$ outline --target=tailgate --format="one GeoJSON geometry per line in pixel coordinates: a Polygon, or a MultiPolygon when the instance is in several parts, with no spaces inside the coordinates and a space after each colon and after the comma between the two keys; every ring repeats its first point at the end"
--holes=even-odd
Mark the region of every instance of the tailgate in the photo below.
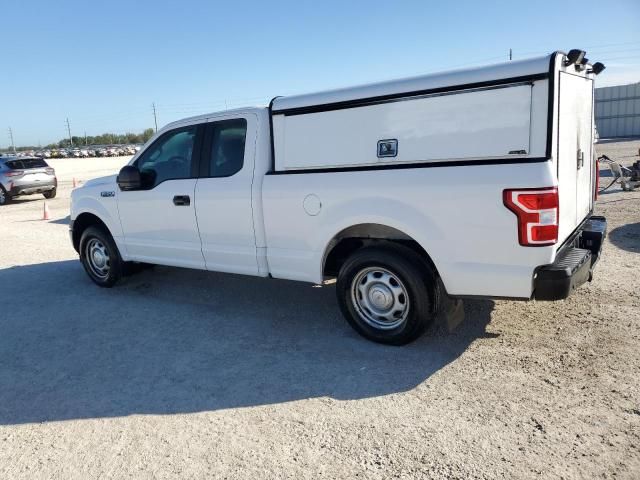
{"type": "Polygon", "coordinates": [[[53,180],[53,176],[51,173],[47,173],[47,169],[50,169],[49,165],[42,159],[34,159],[26,158],[24,159],[18,159],[6,162],[6,165],[10,168],[16,170],[21,170],[25,173],[19,178],[20,183],[41,182],[49,182],[53,180]]]}
{"type": "Polygon", "coordinates": [[[45,172],[44,169],[35,169],[31,170],[25,170],[24,175],[18,180],[23,183],[32,182],[50,182],[53,180],[53,176],[45,172]]]}
{"type": "Polygon", "coordinates": [[[559,211],[560,217],[558,242],[562,243],[590,213],[593,207],[594,178],[593,113],[593,80],[573,73],[559,72],[559,112],[558,155],[559,211]]]}

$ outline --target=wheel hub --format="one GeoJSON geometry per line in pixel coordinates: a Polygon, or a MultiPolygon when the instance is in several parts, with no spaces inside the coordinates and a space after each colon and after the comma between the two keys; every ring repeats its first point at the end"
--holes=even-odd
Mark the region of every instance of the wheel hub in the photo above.
{"type": "Polygon", "coordinates": [[[104,244],[98,238],[92,238],[87,243],[86,250],[86,256],[88,265],[94,275],[101,279],[108,278],[110,267],[110,259],[109,254],[104,244]]]}
{"type": "Polygon", "coordinates": [[[393,303],[393,295],[390,289],[384,285],[380,284],[371,287],[368,294],[370,302],[376,309],[381,310],[388,310],[393,303]]]}
{"type": "Polygon", "coordinates": [[[102,268],[104,267],[106,263],[106,259],[104,254],[99,250],[95,250],[93,253],[93,259],[94,263],[98,268],[102,268]]]}
{"type": "Polygon", "coordinates": [[[353,304],[362,320],[377,329],[386,330],[397,328],[406,320],[409,312],[409,300],[407,289],[398,276],[385,268],[377,267],[368,267],[357,273],[352,282],[351,293],[353,304]]]}

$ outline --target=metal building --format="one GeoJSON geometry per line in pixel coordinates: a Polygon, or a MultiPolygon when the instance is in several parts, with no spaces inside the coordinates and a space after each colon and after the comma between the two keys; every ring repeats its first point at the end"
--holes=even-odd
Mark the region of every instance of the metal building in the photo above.
{"type": "Polygon", "coordinates": [[[595,90],[595,120],[598,133],[600,138],[640,137],[640,82],[635,84],[597,88],[595,90]]]}

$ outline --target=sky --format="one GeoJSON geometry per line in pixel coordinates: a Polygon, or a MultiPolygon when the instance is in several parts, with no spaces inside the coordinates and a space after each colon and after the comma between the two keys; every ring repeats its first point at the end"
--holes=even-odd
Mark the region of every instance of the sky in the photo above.
{"type": "Polygon", "coordinates": [[[640,0],[434,1],[405,0],[238,1],[180,1],[114,0],[107,2],[31,0],[0,0],[0,59],[0,149],[10,145],[8,129],[12,129],[16,145],[44,145],[65,138],[67,117],[73,135],[136,132],[154,126],[152,103],[157,107],[158,127],[179,118],[241,106],[266,104],[273,96],[303,93],[452,69],[507,61],[510,47],[515,60],[573,48],[585,49],[590,60],[603,62],[608,68],[597,78],[596,86],[640,82],[640,0]]]}

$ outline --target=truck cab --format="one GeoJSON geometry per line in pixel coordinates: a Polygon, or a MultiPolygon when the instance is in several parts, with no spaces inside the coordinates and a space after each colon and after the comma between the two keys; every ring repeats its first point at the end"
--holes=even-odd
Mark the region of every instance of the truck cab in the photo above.
{"type": "MultiPolygon", "coordinates": [[[[255,238],[253,205],[254,173],[267,168],[267,152],[256,152],[260,133],[269,132],[261,124],[268,123],[266,109],[245,109],[214,116],[201,116],[166,125],[131,161],[120,174],[120,186],[115,175],[88,182],[80,192],[91,193],[72,205],[96,216],[108,227],[123,258],[141,262],[255,275],[260,274],[255,238]],[[127,177],[133,171],[135,178],[127,177]]],[[[78,245],[77,233],[73,244],[78,245]]]]}

